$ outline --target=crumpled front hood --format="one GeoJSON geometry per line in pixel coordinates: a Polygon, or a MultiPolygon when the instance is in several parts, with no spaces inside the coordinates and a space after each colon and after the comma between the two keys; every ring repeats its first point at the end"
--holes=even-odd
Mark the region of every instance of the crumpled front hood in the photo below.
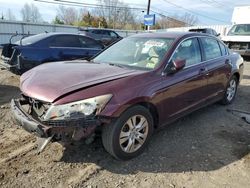
{"type": "Polygon", "coordinates": [[[142,71],[139,71],[123,68],[112,66],[105,64],[89,63],[81,61],[70,61],[66,62],[56,62],[44,64],[40,66],[36,67],[25,73],[21,76],[20,83],[20,88],[23,93],[28,96],[36,99],[48,102],[52,102],[59,97],[70,92],[86,87],[93,85],[98,84],[120,78],[135,74],[142,71]]]}
{"type": "Polygon", "coordinates": [[[237,35],[233,36],[224,36],[222,37],[222,41],[231,42],[250,42],[250,36],[242,36],[237,35]]]}

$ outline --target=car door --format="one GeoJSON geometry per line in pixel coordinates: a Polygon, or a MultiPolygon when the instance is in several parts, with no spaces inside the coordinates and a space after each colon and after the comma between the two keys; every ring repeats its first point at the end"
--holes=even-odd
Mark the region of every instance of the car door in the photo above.
{"type": "Polygon", "coordinates": [[[194,109],[203,102],[207,96],[206,91],[207,82],[206,71],[206,67],[204,62],[202,62],[201,55],[201,51],[199,42],[197,38],[191,38],[183,41],[179,45],[174,52],[168,64],[169,67],[172,62],[179,60],[186,60],[186,64],[184,68],[176,73],[167,75],[162,77],[162,88],[160,114],[160,122],[163,123],[168,122],[172,119],[177,118],[185,113],[194,109]]]}
{"type": "Polygon", "coordinates": [[[224,94],[224,92],[228,79],[229,76],[231,72],[231,63],[225,47],[224,44],[223,44],[213,37],[201,37],[200,39],[203,47],[204,61],[206,61],[207,72],[208,80],[208,84],[207,89],[208,99],[215,99],[220,96],[224,94]]]}
{"type": "Polygon", "coordinates": [[[50,42],[50,50],[52,51],[54,59],[57,60],[72,60],[81,58],[88,57],[88,51],[84,48],[82,48],[81,44],[77,35],[58,35],[60,36],[55,36],[50,42]]]}

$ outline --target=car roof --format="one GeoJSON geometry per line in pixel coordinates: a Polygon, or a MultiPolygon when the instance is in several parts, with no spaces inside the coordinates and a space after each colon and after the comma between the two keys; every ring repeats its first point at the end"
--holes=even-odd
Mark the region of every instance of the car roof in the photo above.
{"type": "Polygon", "coordinates": [[[211,28],[192,28],[194,29],[189,29],[189,31],[196,31],[209,30],[211,28]]]}
{"type": "Polygon", "coordinates": [[[211,37],[212,36],[205,33],[189,32],[155,32],[153,33],[142,33],[130,36],[131,37],[154,37],[171,38],[177,38],[175,39],[184,37],[199,36],[207,36],[211,37]]]}
{"type": "Polygon", "coordinates": [[[95,28],[91,28],[87,29],[83,29],[82,31],[95,31],[93,30],[97,31],[95,30],[106,31],[114,31],[115,33],[115,31],[111,29],[107,29],[95,28]]]}
{"type": "Polygon", "coordinates": [[[79,36],[81,34],[73,33],[68,33],[64,32],[66,33],[62,32],[46,32],[48,33],[44,32],[46,33],[40,33],[41,35],[48,36],[61,35],[75,35],[79,36]]]}
{"type": "Polygon", "coordinates": [[[71,33],[54,32],[49,33],[44,32],[46,33],[42,33],[29,36],[24,38],[19,41],[15,42],[17,43],[21,43],[19,42],[21,41],[23,45],[27,40],[28,42],[26,43],[31,44],[33,44],[43,40],[45,40],[50,37],[53,36],[69,35],[72,36],[82,36],[86,38],[88,38],[92,40],[96,40],[92,38],[84,35],[71,33]]]}

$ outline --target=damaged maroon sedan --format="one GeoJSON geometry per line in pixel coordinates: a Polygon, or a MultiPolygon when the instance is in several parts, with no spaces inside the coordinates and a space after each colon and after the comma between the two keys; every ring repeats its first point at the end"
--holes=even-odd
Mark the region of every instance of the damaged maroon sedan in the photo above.
{"type": "Polygon", "coordinates": [[[119,159],[126,160],[138,156],[145,148],[154,130],[162,126],[166,125],[183,116],[206,105],[219,101],[224,104],[229,104],[234,100],[238,85],[242,77],[243,65],[243,59],[239,54],[230,52],[226,46],[218,39],[210,35],[195,33],[149,33],[131,36],[120,41],[105,50],[90,61],[83,61],[61,62],[41,65],[27,72],[21,76],[20,86],[22,93],[21,99],[13,99],[11,105],[15,118],[24,129],[40,137],[55,140],[72,139],[76,140],[87,138],[97,130],[101,130],[103,145],[110,154],[119,159]]]}

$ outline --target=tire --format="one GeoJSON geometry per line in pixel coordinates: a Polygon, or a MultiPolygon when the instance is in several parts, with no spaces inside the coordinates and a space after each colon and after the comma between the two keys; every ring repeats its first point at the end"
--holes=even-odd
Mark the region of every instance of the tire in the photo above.
{"type": "Polygon", "coordinates": [[[223,99],[221,101],[222,104],[227,105],[232,103],[235,98],[237,91],[238,86],[238,82],[239,82],[237,77],[234,74],[230,79],[226,88],[223,99]]]}
{"type": "Polygon", "coordinates": [[[109,152],[111,155],[120,160],[128,160],[136,157],[141,154],[147,145],[151,136],[153,132],[153,118],[151,114],[145,107],[137,105],[132,107],[128,109],[117,119],[112,123],[108,125],[103,126],[102,133],[102,139],[103,145],[107,152],[109,152]]]}

